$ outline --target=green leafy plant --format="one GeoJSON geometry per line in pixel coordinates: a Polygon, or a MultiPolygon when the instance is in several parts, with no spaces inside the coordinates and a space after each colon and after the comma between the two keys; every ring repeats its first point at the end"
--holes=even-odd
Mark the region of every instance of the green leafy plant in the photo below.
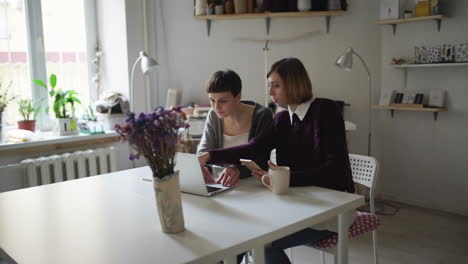
{"type": "Polygon", "coordinates": [[[88,121],[96,121],[97,119],[96,115],[95,115],[94,111],[91,106],[92,105],[88,105],[88,107],[85,113],[85,119],[88,121]]]}
{"type": "Polygon", "coordinates": [[[19,107],[18,109],[24,121],[36,120],[39,113],[41,109],[43,100],[39,100],[34,102],[33,103],[31,99],[20,99],[19,102],[19,107]],[[33,118],[31,120],[31,114],[33,118]]]}
{"type": "MultiPolygon", "coordinates": [[[[70,118],[74,116],[75,108],[75,104],[81,104],[81,102],[75,95],[79,94],[73,90],[63,90],[59,88],[56,89],[57,82],[57,78],[55,74],[51,74],[49,80],[50,89],[49,92],[49,96],[54,99],[53,108],[56,118],[70,118]]],[[[33,82],[38,85],[47,89],[49,89],[45,82],[36,78],[33,82]]],[[[49,110],[49,106],[46,109],[47,113],[49,110]]]]}
{"type": "MultiPolygon", "coordinates": [[[[4,110],[11,101],[15,99],[15,98],[13,95],[12,97],[8,96],[8,91],[11,86],[11,81],[5,90],[6,91],[0,92],[0,113],[1,112],[5,111],[4,110]]],[[[0,81],[0,91],[2,90],[2,85],[0,81]]]]}

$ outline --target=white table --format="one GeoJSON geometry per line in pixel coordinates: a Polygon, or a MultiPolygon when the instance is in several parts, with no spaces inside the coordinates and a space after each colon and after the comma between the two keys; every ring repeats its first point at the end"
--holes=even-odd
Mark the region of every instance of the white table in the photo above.
{"type": "MultiPolygon", "coordinates": [[[[289,195],[278,197],[253,179],[243,180],[238,187],[210,198],[186,194],[183,194],[183,206],[186,229],[183,233],[172,235],[166,234],[161,231],[151,182],[142,181],[142,177],[149,177],[151,173],[148,166],[94,177],[3,193],[0,194],[0,248],[18,263],[25,264],[33,263],[62,264],[84,263],[88,264],[123,263],[214,263],[224,258],[226,264],[235,263],[237,254],[253,249],[255,263],[264,263],[263,246],[265,244],[330,218],[337,217],[343,220],[343,214],[363,204],[365,199],[361,196],[315,187],[292,188],[289,195]]],[[[343,224],[341,230],[339,248],[340,263],[347,263],[347,231],[343,224]]]]}

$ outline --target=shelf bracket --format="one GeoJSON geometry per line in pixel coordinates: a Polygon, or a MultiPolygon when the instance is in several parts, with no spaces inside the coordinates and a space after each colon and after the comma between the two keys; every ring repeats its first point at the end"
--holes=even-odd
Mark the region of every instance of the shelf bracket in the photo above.
{"type": "Polygon", "coordinates": [[[396,34],[396,32],[397,24],[392,24],[393,36],[397,35],[396,34]]]}
{"type": "Polygon", "coordinates": [[[326,29],[326,33],[328,34],[330,30],[330,26],[331,16],[325,16],[326,29]]]}
{"type": "Polygon", "coordinates": [[[437,27],[438,32],[440,32],[441,26],[441,24],[442,20],[440,19],[436,19],[437,27]]]}
{"type": "Polygon", "coordinates": [[[438,112],[435,112],[433,113],[434,117],[434,121],[437,121],[438,116],[438,112]]]}
{"type": "Polygon", "coordinates": [[[266,33],[268,36],[270,32],[271,17],[267,16],[268,17],[265,17],[266,33]]]}
{"type": "Polygon", "coordinates": [[[394,116],[394,112],[396,111],[392,109],[390,110],[391,118],[395,117],[394,116]]]}
{"type": "Polygon", "coordinates": [[[207,19],[206,22],[207,35],[208,37],[210,36],[211,26],[211,21],[212,23],[211,19],[207,19]]]}

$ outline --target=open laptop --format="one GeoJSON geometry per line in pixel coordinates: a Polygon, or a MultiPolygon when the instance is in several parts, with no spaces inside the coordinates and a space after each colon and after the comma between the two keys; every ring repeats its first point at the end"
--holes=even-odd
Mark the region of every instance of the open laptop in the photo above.
{"type": "Polygon", "coordinates": [[[233,187],[227,187],[217,183],[209,184],[205,183],[203,175],[198,158],[195,154],[176,152],[176,163],[175,170],[179,170],[179,175],[181,191],[187,193],[205,196],[211,196],[224,191],[231,189],[233,187]]]}

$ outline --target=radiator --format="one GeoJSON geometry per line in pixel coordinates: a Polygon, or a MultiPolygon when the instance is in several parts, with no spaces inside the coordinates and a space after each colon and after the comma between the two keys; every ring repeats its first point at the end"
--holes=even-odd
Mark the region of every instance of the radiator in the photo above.
{"type": "Polygon", "coordinates": [[[26,185],[30,187],[35,186],[65,181],[112,172],[116,171],[116,166],[115,147],[106,147],[108,148],[103,148],[81,151],[76,152],[24,160],[21,163],[22,167],[26,167],[26,185]]]}

